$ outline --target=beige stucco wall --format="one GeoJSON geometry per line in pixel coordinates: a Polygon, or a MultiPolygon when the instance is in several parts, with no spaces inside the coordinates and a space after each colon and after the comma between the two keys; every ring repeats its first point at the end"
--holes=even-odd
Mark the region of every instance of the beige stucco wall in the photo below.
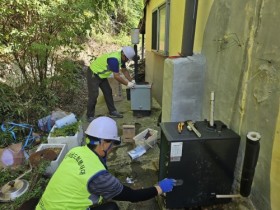
{"type": "MultiPolygon", "coordinates": [[[[146,18],[146,32],[145,49],[146,69],[145,80],[150,83],[152,83],[152,95],[157,101],[161,106],[162,103],[163,76],[164,64],[165,56],[156,53],[151,50],[151,44],[152,14],[153,10],[163,4],[166,0],[151,0],[148,5],[147,9],[146,18]]],[[[181,49],[183,26],[185,0],[171,0],[170,3],[170,19],[170,30],[168,35],[169,37],[169,56],[177,56],[181,49]]]]}
{"type": "Polygon", "coordinates": [[[202,1],[198,1],[197,18],[196,23],[196,27],[194,43],[193,52],[196,53],[201,53],[201,48],[202,50],[204,32],[208,18],[209,14],[211,10],[212,5],[214,1],[214,0],[206,0],[202,1]]]}
{"type": "MultiPolygon", "coordinates": [[[[280,87],[279,83],[280,77],[279,73],[280,63],[279,55],[280,51],[280,42],[278,32],[280,21],[279,17],[280,5],[278,0],[238,0],[234,1],[230,0],[224,0],[222,1],[214,1],[211,10],[206,26],[202,48],[202,52],[206,57],[207,61],[205,101],[209,101],[209,97],[210,91],[214,90],[216,95],[215,118],[223,121],[233,129],[240,134],[242,138],[240,151],[239,164],[237,168],[240,176],[244,151],[246,135],[249,131],[258,131],[261,135],[261,147],[250,198],[258,210],[280,209],[279,195],[280,189],[280,175],[279,177],[280,168],[279,121],[279,104],[280,87]]],[[[204,116],[209,117],[209,103],[204,103],[204,116]]]]}
{"type": "Polygon", "coordinates": [[[161,106],[162,89],[163,67],[163,62],[165,58],[162,56],[155,53],[151,51],[151,45],[152,41],[151,37],[152,21],[152,13],[155,8],[159,6],[165,2],[164,0],[150,0],[148,6],[147,5],[146,18],[146,31],[145,38],[146,36],[145,43],[145,81],[150,83],[151,85],[152,83],[152,95],[161,106]]]}
{"type": "MultiPolygon", "coordinates": [[[[147,82],[153,83],[152,91],[153,96],[161,106],[162,103],[162,91],[163,67],[164,67],[163,63],[166,57],[163,56],[156,53],[151,50],[151,44],[152,14],[153,10],[163,4],[166,0],[151,0],[147,6],[146,21],[145,47],[146,69],[146,78],[145,78],[147,82]]],[[[178,56],[181,51],[182,46],[183,26],[184,20],[185,0],[170,0],[170,29],[168,34],[169,38],[169,56],[178,56]]],[[[202,48],[203,40],[203,35],[208,15],[209,15],[211,6],[214,0],[208,0],[206,1],[199,1],[198,7],[198,11],[196,25],[196,33],[194,47],[194,53],[200,53],[202,48]]]]}
{"type": "Polygon", "coordinates": [[[152,13],[154,10],[156,8],[163,4],[166,1],[164,0],[150,0],[147,6],[146,15],[146,32],[145,37],[146,35],[145,44],[145,50],[147,51],[151,51],[151,45],[152,41],[151,37],[152,23],[152,13]]]}
{"type": "Polygon", "coordinates": [[[185,1],[180,0],[178,1],[171,0],[170,3],[170,23],[169,42],[169,56],[178,56],[181,51],[182,39],[183,31],[184,15],[185,5],[185,1]]]}
{"type": "Polygon", "coordinates": [[[145,58],[146,59],[145,62],[146,67],[145,68],[145,81],[150,83],[151,85],[152,83],[152,95],[155,100],[161,105],[162,92],[163,82],[163,75],[164,63],[165,57],[161,56],[150,51],[146,51],[145,58]]]}
{"type": "Polygon", "coordinates": [[[280,150],[279,152],[280,144],[280,106],[279,106],[277,125],[275,132],[275,134],[273,144],[272,158],[271,165],[270,182],[272,187],[271,188],[271,208],[274,210],[280,209],[280,201],[279,197],[280,187],[280,182],[279,178],[280,170],[280,150]]]}
{"type": "MultiPolygon", "coordinates": [[[[178,55],[178,54],[181,50],[182,39],[184,14],[185,0],[171,0],[170,3],[170,18],[170,30],[168,34],[165,34],[169,36],[169,55],[171,56],[178,55]]],[[[146,51],[151,52],[151,41],[152,19],[152,13],[154,9],[160,6],[165,3],[165,0],[150,0],[148,6],[147,5],[146,18],[146,32],[145,37],[146,35],[145,45],[146,43],[145,49],[146,51]]]]}

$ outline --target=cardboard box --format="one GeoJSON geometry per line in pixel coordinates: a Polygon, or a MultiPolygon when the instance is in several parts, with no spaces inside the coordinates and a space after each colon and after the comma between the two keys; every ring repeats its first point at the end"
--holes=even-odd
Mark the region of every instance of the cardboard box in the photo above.
{"type": "Polygon", "coordinates": [[[122,126],[123,131],[122,138],[123,142],[134,143],[134,139],[133,139],[135,135],[135,125],[123,125],[123,128],[122,126]]]}
{"type": "Polygon", "coordinates": [[[47,167],[46,172],[48,174],[53,174],[56,170],[63,159],[67,152],[67,145],[65,144],[41,144],[36,151],[37,152],[45,149],[52,148],[61,148],[61,150],[59,154],[56,159],[57,160],[51,161],[50,166],[47,167]]]}
{"type": "Polygon", "coordinates": [[[159,131],[148,128],[146,129],[137,135],[133,138],[137,146],[144,146],[146,150],[153,147],[157,142],[157,136],[158,132],[159,131]]]}

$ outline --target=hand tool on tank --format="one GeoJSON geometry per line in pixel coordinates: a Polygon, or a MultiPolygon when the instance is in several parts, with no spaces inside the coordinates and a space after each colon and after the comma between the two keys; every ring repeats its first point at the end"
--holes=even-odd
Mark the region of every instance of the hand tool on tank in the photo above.
{"type": "Polygon", "coordinates": [[[190,129],[193,131],[194,131],[194,132],[197,136],[198,137],[200,138],[201,137],[201,133],[195,128],[194,123],[190,120],[186,121],[186,122],[189,127],[187,128],[190,129]]]}
{"type": "Polygon", "coordinates": [[[181,179],[174,179],[174,186],[179,186],[183,185],[183,180],[181,179]]]}
{"type": "Polygon", "coordinates": [[[178,133],[181,134],[184,126],[184,122],[179,122],[177,126],[178,133]]]}

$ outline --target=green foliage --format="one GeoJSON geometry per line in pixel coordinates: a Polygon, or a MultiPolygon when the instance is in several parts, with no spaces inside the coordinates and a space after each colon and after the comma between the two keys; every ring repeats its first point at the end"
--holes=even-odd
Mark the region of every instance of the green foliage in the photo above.
{"type": "Polygon", "coordinates": [[[23,174],[26,169],[26,166],[21,166],[16,169],[8,168],[2,169],[0,179],[0,187],[1,187],[10,181],[15,179],[22,174],[23,174]]]}
{"type": "Polygon", "coordinates": [[[81,122],[77,122],[69,125],[67,125],[63,127],[54,129],[55,130],[51,133],[51,137],[68,136],[73,136],[77,133],[80,123],[81,122]]]}
{"type": "Polygon", "coordinates": [[[107,43],[112,44],[112,43],[121,46],[131,45],[131,39],[126,33],[122,32],[121,32],[118,34],[112,36],[110,33],[102,33],[104,34],[93,32],[94,40],[97,42],[107,43]]]}
{"type": "Polygon", "coordinates": [[[90,31],[93,25],[97,31],[101,29],[99,20],[109,19],[107,13],[111,11],[117,0],[62,0],[58,1],[50,0],[19,0],[11,1],[5,0],[0,2],[0,14],[1,12],[0,23],[2,26],[0,29],[0,56],[1,62],[8,64],[16,63],[20,70],[25,82],[32,82],[41,85],[44,79],[51,74],[58,59],[57,52],[64,54],[70,52],[66,50],[70,48],[73,50],[79,49],[79,45],[86,36],[88,31],[90,31]]]}
{"type": "Polygon", "coordinates": [[[50,109],[56,105],[58,101],[57,96],[55,95],[53,90],[45,88],[36,84],[30,83],[26,83],[14,88],[0,82],[0,119],[7,122],[12,121],[19,123],[20,122],[24,122],[30,124],[34,124],[38,120],[37,117],[43,116],[48,113],[50,109]]]}
{"type": "Polygon", "coordinates": [[[130,44],[130,38],[126,36],[130,33],[130,28],[136,28],[142,14],[143,2],[142,0],[53,0],[4,0],[0,2],[0,45],[0,77],[9,80],[4,83],[0,82],[0,119],[3,121],[14,121],[18,122],[23,121],[30,124],[35,124],[38,119],[45,116],[57,106],[73,102],[73,98],[81,86],[81,73],[79,73],[81,66],[67,58],[71,57],[75,59],[86,39],[92,35],[97,36],[103,34],[99,40],[103,42],[108,37],[108,41],[122,45],[126,45],[130,44]],[[104,35],[105,32],[111,32],[114,36],[108,36],[104,35]]]}
{"type": "Polygon", "coordinates": [[[121,2],[122,6],[117,8],[116,7],[115,14],[116,15],[115,22],[115,29],[117,33],[122,32],[126,32],[128,36],[130,33],[130,29],[135,28],[137,28],[140,20],[143,14],[142,15],[143,5],[143,0],[121,0],[121,2]]]}
{"type": "Polygon", "coordinates": [[[13,143],[17,143],[21,142],[24,143],[26,138],[28,135],[31,129],[18,126],[16,126],[6,123],[1,124],[3,125],[6,130],[4,132],[1,128],[0,133],[0,148],[3,148],[8,146],[12,144],[13,143]]]}
{"type": "Polygon", "coordinates": [[[41,85],[34,83],[26,83],[14,88],[0,82],[0,120],[8,122],[8,121],[21,122],[36,125],[38,120],[43,117],[48,115],[55,107],[62,106],[66,104],[71,104],[74,98],[79,93],[80,87],[84,83],[82,74],[81,65],[78,63],[67,59],[65,59],[58,62],[56,65],[57,70],[51,78],[47,78],[42,81],[41,85]]]}
{"type": "MultiPolygon", "coordinates": [[[[25,175],[23,178],[29,182],[29,187],[28,191],[21,196],[16,199],[12,202],[4,203],[0,203],[0,208],[4,210],[14,210],[19,209],[20,206],[25,202],[32,198],[40,198],[42,195],[50,179],[49,177],[44,176],[46,169],[49,165],[51,161],[42,160],[39,165],[35,168],[33,168],[31,172],[25,175]]],[[[15,179],[28,170],[28,166],[27,165],[14,169],[8,168],[1,171],[0,182],[0,187],[1,187],[5,184],[15,179]]]]}
{"type": "Polygon", "coordinates": [[[12,133],[0,131],[0,148],[4,148],[10,145],[14,142],[14,140],[11,134],[12,133]]]}
{"type": "Polygon", "coordinates": [[[40,198],[42,195],[50,179],[49,177],[44,176],[46,169],[50,164],[50,161],[44,160],[42,160],[38,166],[38,167],[32,169],[32,172],[26,175],[25,179],[30,181],[29,182],[30,186],[28,191],[20,197],[15,200],[14,205],[16,208],[14,209],[16,209],[22,205],[25,201],[27,201],[32,198],[40,198]]]}
{"type": "MultiPolygon", "coordinates": [[[[81,69],[82,67],[77,63],[69,59],[64,59],[62,60],[57,62],[56,67],[56,71],[52,78],[50,78],[49,82],[50,88],[55,89],[57,94],[62,93],[67,91],[68,96],[73,96],[78,89],[76,88],[79,86],[81,77],[81,69]]],[[[70,98],[69,97],[69,102],[74,99],[70,98]]]]}
{"type": "Polygon", "coordinates": [[[13,118],[13,116],[22,116],[22,109],[20,104],[14,102],[19,100],[19,96],[14,88],[9,86],[5,84],[0,82],[0,119],[6,119],[8,120],[13,118]]]}

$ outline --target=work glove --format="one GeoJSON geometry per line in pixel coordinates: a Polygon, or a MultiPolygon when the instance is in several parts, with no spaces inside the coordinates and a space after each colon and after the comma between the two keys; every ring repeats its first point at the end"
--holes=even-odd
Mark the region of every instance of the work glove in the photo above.
{"type": "Polygon", "coordinates": [[[132,82],[128,82],[127,87],[129,88],[133,88],[135,84],[135,83],[132,82]]]}
{"type": "Polygon", "coordinates": [[[158,184],[162,191],[162,193],[164,193],[172,191],[173,187],[175,182],[174,179],[170,179],[166,178],[162,180],[158,183],[158,184]]]}

